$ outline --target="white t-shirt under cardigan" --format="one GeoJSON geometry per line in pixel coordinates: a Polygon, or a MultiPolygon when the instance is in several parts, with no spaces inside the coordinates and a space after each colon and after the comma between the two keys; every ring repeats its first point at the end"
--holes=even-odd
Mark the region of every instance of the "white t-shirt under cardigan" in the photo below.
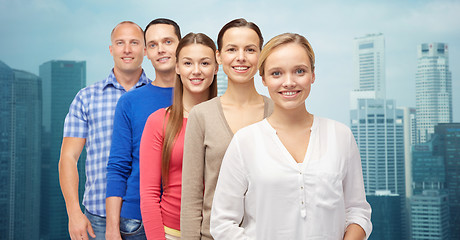
{"type": "Polygon", "coordinates": [[[298,164],[284,146],[278,137],[274,128],[265,120],[242,129],[235,134],[224,157],[220,172],[212,207],[211,220],[211,234],[216,239],[322,239],[342,240],[347,226],[353,222],[359,225],[366,231],[366,238],[371,234],[372,226],[370,221],[371,209],[366,200],[359,152],[354,138],[349,128],[339,122],[315,116],[311,129],[311,136],[303,164],[298,164]]]}

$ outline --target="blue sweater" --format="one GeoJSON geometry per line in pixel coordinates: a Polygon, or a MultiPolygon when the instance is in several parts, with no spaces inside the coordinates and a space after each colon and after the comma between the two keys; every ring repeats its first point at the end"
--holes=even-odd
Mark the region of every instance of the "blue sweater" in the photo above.
{"type": "Polygon", "coordinates": [[[121,217],[141,220],[139,182],[139,151],[141,138],[145,124],[149,116],[158,109],[170,106],[172,102],[172,92],[173,88],[162,88],[149,84],[145,86],[125,93],[119,100],[115,110],[112,141],[109,159],[107,167],[107,188],[106,197],[110,197],[115,196],[124,198],[121,211],[121,217]]]}

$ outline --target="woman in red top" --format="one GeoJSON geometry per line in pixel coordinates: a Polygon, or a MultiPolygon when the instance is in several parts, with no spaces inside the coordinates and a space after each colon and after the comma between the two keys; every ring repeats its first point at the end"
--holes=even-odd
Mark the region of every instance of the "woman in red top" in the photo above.
{"type": "Polygon", "coordinates": [[[215,55],[216,49],[214,42],[207,35],[200,33],[190,33],[179,41],[176,53],[176,70],[177,74],[174,91],[173,104],[168,108],[158,110],[149,117],[145,126],[140,145],[140,183],[141,211],[146,234],[148,239],[180,239],[180,209],[183,149],[184,143],[184,136],[188,113],[194,105],[210,99],[217,95],[217,76],[218,66],[215,55]]]}

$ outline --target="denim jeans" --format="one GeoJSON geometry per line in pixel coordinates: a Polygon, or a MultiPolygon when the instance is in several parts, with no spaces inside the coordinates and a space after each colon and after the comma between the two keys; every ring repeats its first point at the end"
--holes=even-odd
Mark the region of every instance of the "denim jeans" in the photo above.
{"type": "Polygon", "coordinates": [[[92,240],[105,240],[106,224],[106,219],[107,218],[96,215],[89,213],[85,208],[85,216],[87,217],[90,222],[96,236],[96,238],[93,238],[88,234],[89,239],[92,240]]]}
{"type": "Polygon", "coordinates": [[[121,217],[120,218],[120,232],[123,240],[145,240],[147,239],[145,233],[144,227],[142,222],[141,220],[133,219],[129,219],[121,217]]]}

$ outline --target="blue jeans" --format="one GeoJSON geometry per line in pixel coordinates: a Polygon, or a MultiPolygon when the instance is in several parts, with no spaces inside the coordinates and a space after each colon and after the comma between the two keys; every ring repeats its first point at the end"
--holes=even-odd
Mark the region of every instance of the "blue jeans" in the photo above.
{"type": "Polygon", "coordinates": [[[120,218],[120,232],[123,240],[145,240],[147,239],[145,233],[144,227],[142,222],[141,220],[133,219],[129,219],[121,217],[120,218]]]}
{"type": "Polygon", "coordinates": [[[85,215],[88,219],[90,222],[96,236],[96,238],[93,238],[88,234],[89,239],[92,240],[105,240],[106,224],[106,219],[107,218],[92,214],[85,209],[85,215]]]}

